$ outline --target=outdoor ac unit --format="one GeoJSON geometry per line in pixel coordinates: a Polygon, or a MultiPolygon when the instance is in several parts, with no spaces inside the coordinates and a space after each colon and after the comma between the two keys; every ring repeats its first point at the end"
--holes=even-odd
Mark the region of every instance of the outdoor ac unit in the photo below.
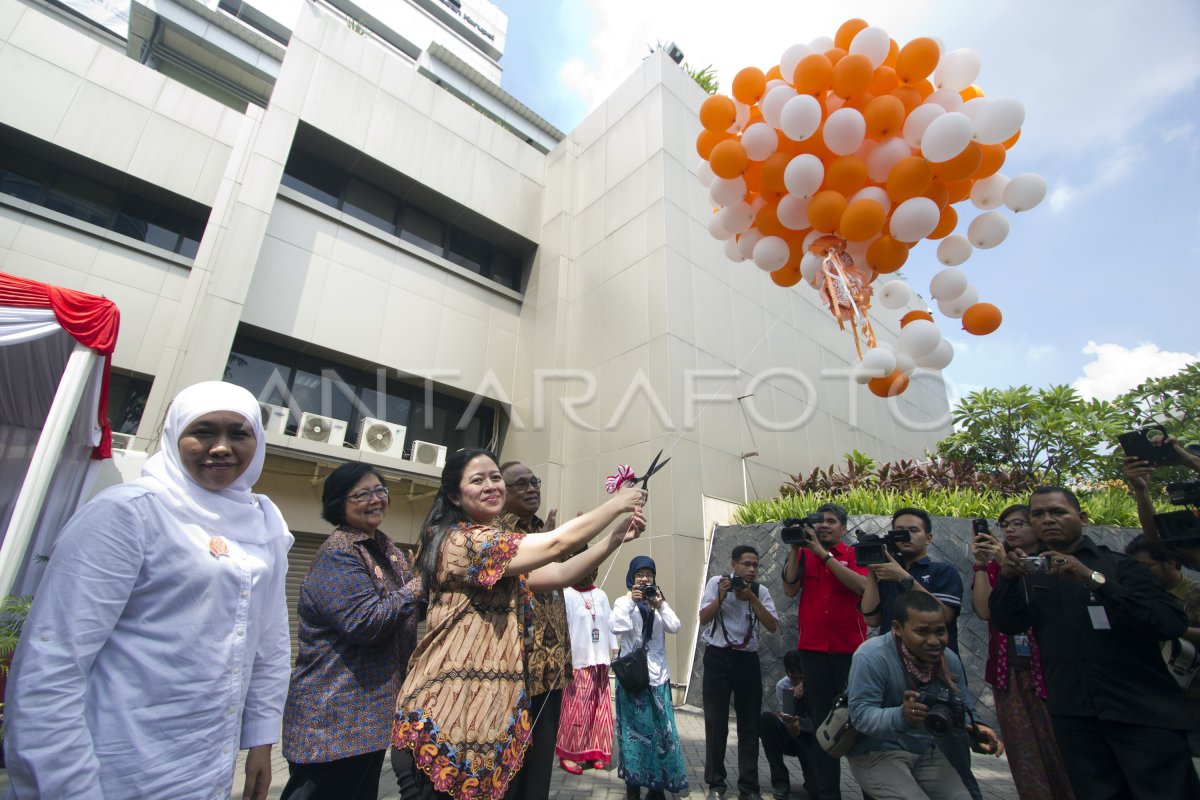
{"type": "Polygon", "coordinates": [[[296,434],[299,438],[309,441],[324,443],[334,446],[340,446],[344,444],[347,426],[347,422],[311,412],[304,412],[301,416],[299,425],[296,434]]]}
{"type": "Polygon", "coordinates": [[[289,409],[285,407],[263,402],[259,402],[262,424],[264,431],[276,433],[284,435],[289,418],[289,409]]]}
{"type": "Polygon", "coordinates": [[[135,436],[131,434],[113,432],[111,436],[112,449],[116,450],[127,451],[134,449],[135,436]]]}
{"type": "Polygon", "coordinates": [[[440,468],[444,467],[447,449],[445,446],[416,440],[412,442],[411,461],[429,466],[440,468]]]}
{"type": "Polygon", "coordinates": [[[402,458],[406,434],[406,427],[374,418],[364,417],[360,424],[357,442],[358,449],[366,452],[402,458]]]}

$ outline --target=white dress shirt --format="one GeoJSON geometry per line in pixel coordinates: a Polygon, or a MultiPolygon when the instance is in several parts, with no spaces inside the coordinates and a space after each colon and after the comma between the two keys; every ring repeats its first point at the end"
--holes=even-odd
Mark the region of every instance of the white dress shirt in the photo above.
{"type": "MultiPolygon", "coordinates": [[[[718,616],[702,627],[701,638],[706,644],[717,647],[736,649],[746,652],[756,652],[759,648],[759,631],[760,625],[750,602],[738,600],[731,590],[726,595],[718,611],[718,616]]],[[[704,609],[717,598],[720,578],[728,576],[717,575],[710,578],[705,585],[699,607],[704,609]]],[[[758,598],[769,614],[778,621],[778,615],[769,591],[763,584],[758,584],[758,598]]]]}
{"type": "Polygon", "coordinates": [[[572,588],[565,588],[563,592],[570,633],[573,667],[580,668],[609,663],[611,659],[611,651],[616,648],[616,640],[610,629],[611,610],[607,596],[602,589],[594,588],[584,593],[572,588]],[[593,642],[593,631],[596,631],[597,640],[593,642]]]}
{"type": "MultiPolygon", "coordinates": [[[[661,606],[655,610],[653,627],[647,647],[647,656],[650,685],[657,686],[670,681],[670,675],[665,650],[665,633],[677,633],[681,626],[680,620],[664,599],[661,606]]],[[[643,636],[643,620],[640,612],[629,595],[625,594],[617,599],[612,609],[611,630],[617,637],[619,655],[627,655],[641,645],[643,636]]]]}
{"type": "Polygon", "coordinates": [[[284,589],[290,535],[259,544],[238,543],[230,530],[222,537],[229,553],[215,556],[210,547],[214,531],[178,522],[146,487],[124,485],[105,491],[71,519],[58,540],[24,628],[9,679],[5,715],[9,797],[90,800],[126,798],[229,799],[238,749],[276,742],[289,678],[289,634],[284,589]]]}

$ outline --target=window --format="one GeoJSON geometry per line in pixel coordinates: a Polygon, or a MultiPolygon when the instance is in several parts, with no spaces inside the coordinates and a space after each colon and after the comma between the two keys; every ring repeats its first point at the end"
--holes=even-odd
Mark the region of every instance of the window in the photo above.
{"type": "Polygon", "coordinates": [[[115,189],[111,189],[81,176],[61,172],[49,187],[42,204],[51,209],[102,227],[107,227],[116,214],[118,193],[115,189]]]}
{"type": "Polygon", "coordinates": [[[152,384],[151,380],[110,371],[109,382],[109,392],[107,414],[112,431],[118,433],[135,434],[144,410],[152,384]]]}
{"type": "Polygon", "coordinates": [[[487,274],[490,256],[490,249],[487,244],[480,239],[460,229],[453,229],[451,237],[447,258],[451,261],[479,274],[487,274]]]}
{"type": "Polygon", "coordinates": [[[318,201],[338,208],[346,177],[343,172],[327,162],[309,155],[303,151],[293,148],[286,165],[282,183],[318,201]]]}
{"type": "Polygon", "coordinates": [[[361,179],[350,177],[347,186],[346,195],[342,211],[360,220],[390,233],[394,233],[398,203],[395,198],[361,179]]]}
{"type": "Polygon", "coordinates": [[[441,221],[412,207],[408,207],[404,209],[400,238],[440,256],[444,253],[445,226],[441,221]]]}
{"type": "Polygon", "coordinates": [[[522,267],[521,262],[515,257],[502,251],[496,250],[492,256],[492,279],[504,286],[519,291],[521,287],[522,267]]]}

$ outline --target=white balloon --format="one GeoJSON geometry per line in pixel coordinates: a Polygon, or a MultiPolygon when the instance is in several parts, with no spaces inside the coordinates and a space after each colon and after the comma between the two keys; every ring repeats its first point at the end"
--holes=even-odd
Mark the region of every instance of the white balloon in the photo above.
{"type": "Polygon", "coordinates": [[[707,160],[701,159],[696,168],[697,178],[704,187],[709,187],[715,176],[707,160]]]}
{"type": "Polygon", "coordinates": [[[760,104],[760,108],[765,122],[773,128],[780,128],[780,116],[782,109],[788,100],[797,96],[797,92],[790,85],[780,84],[766,92],[760,104]]]}
{"type": "Polygon", "coordinates": [[[957,319],[962,317],[966,310],[979,301],[979,294],[977,289],[973,286],[969,286],[959,297],[949,301],[938,301],[938,310],[946,316],[957,319]]]}
{"type": "Polygon", "coordinates": [[[943,49],[943,54],[934,72],[934,84],[936,88],[947,88],[957,92],[965,89],[975,81],[979,74],[981,63],[979,56],[972,50],[967,48],[961,48],[947,54],[943,49]]]}
{"type": "Polygon", "coordinates": [[[905,201],[897,206],[891,217],[890,230],[893,237],[901,242],[914,243],[928,236],[937,226],[940,216],[940,210],[933,200],[923,197],[916,197],[905,201]]]}
{"type": "MultiPolygon", "coordinates": [[[[764,95],[776,87],[788,85],[788,83],[780,78],[773,78],[766,81],[764,87],[764,95]]],[[[760,107],[761,109],[761,102],[760,107]]]]}
{"type": "Polygon", "coordinates": [[[934,323],[927,320],[919,319],[910,322],[901,329],[896,342],[897,351],[904,353],[915,359],[928,355],[934,351],[942,337],[939,329],[934,323]]]}
{"type": "Polygon", "coordinates": [[[756,195],[750,204],[751,210],[756,214],[768,202],[760,195],[756,195]]]}
{"type": "Polygon", "coordinates": [[[879,340],[876,344],[876,348],[885,349],[895,353],[895,347],[892,342],[883,340],[879,340]]]}
{"type": "Polygon", "coordinates": [[[997,173],[984,179],[977,180],[971,188],[970,199],[973,205],[982,210],[991,210],[999,207],[1003,201],[1004,192],[1009,182],[1009,178],[1003,174],[997,173]]]}
{"type": "Polygon", "coordinates": [[[1006,217],[998,211],[987,211],[974,219],[968,227],[967,236],[972,245],[981,249],[990,249],[1002,243],[1009,233],[1010,226],[1006,217]]]}
{"type": "Polygon", "coordinates": [[[851,376],[855,382],[860,385],[866,385],[874,376],[868,371],[863,369],[861,365],[857,365],[852,369],[851,376]]]}
{"type": "Polygon", "coordinates": [[[724,206],[740,201],[746,195],[746,185],[743,176],[739,176],[729,179],[714,177],[709,186],[709,195],[714,204],[724,206]]]}
{"type": "Polygon", "coordinates": [[[869,199],[879,203],[884,209],[885,214],[891,211],[891,200],[884,189],[878,186],[868,185],[861,189],[848,199],[848,203],[852,203],[858,200],[865,199],[869,199]]]}
{"type": "Polygon", "coordinates": [[[748,203],[740,201],[724,208],[716,214],[720,225],[726,230],[736,234],[740,234],[748,230],[753,223],[755,215],[748,203]]]}
{"type": "Polygon", "coordinates": [[[964,104],[960,94],[956,91],[948,89],[938,89],[933,92],[926,98],[925,103],[930,104],[935,104],[943,108],[946,112],[959,110],[964,104]]]}
{"type": "Polygon", "coordinates": [[[815,229],[807,234],[803,242],[803,249],[807,252],[811,252],[810,249],[813,243],[818,238],[826,234],[815,229]]]}
{"type": "Polygon", "coordinates": [[[804,198],[809,198],[819,190],[824,178],[824,165],[817,156],[810,154],[801,154],[791,159],[786,166],[784,172],[784,183],[789,193],[804,198]]]}
{"type": "Polygon", "coordinates": [[[775,152],[778,144],[778,137],[773,127],[764,122],[749,125],[742,135],[741,142],[749,159],[753,161],[763,161],[775,152]]]}
{"type": "Polygon", "coordinates": [[[884,377],[896,369],[897,356],[893,351],[881,348],[868,349],[863,355],[860,364],[863,370],[871,373],[873,377],[884,377]]]}
{"type": "Polygon", "coordinates": [[[787,194],[779,200],[777,208],[777,218],[784,227],[797,231],[811,228],[807,213],[809,202],[808,198],[787,194]]]}
{"type": "Polygon", "coordinates": [[[916,369],[916,363],[914,359],[907,354],[898,352],[896,355],[896,365],[895,369],[902,374],[909,375],[916,369]]]}
{"type": "Polygon", "coordinates": [[[1015,212],[1021,212],[1029,210],[1037,206],[1044,198],[1047,192],[1047,182],[1042,176],[1032,173],[1026,173],[1012,179],[1005,187],[1003,193],[1003,201],[1006,206],[1015,212]]]}
{"type": "Polygon", "coordinates": [[[903,307],[909,302],[912,296],[912,289],[902,279],[893,279],[885,284],[876,291],[880,304],[887,308],[896,309],[903,307]]]}
{"type": "Polygon", "coordinates": [[[881,184],[885,183],[892,168],[902,159],[912,155],[912,150],[904,139],[900,137],[892,137],[877,144],[867,157],[868,176],[873,181],[881,184]]]}
{"type": "Polygon", "coordinates": [[[947,161],[959,155],[971,141],[975,129],[968,117],[958,112],[948,112],[933,119],[928,125],[922,138],[922,153],[927,160],[934,163],[947,161]]]}
{"type": "Polygon", "coordinates": [[[754,247],[764,236],[761,231],[752,228],[743,233],[738,239],[738,244],[740,253],[744,259],[749,259],[753,257],[753,251],[754,247]]]}
{"type": "Polygon", "coordinates": [[[1025,111],[1022,102],[1012,98],[999,98],[990,101],[980,110],[976,119],[977,140],[982,144],[997,144],[1003,142],[1018,132],[1024,121],[1025,111]]]}
{"type": "Polygon", "coordinates": [[[972,120],[973,123],[978,123],[979,114],[990,101],[987,97],[976,97],[963,103],[958,110],[972,120]]]}
{"type": "Polygon", "coordinates": [[[930,282],[930,292],[932,297],[938,300],[950,301],[960,296],[969,286],[968,276],[963,272],[955,268],[947,268],[936,273],[930,282]]]}
{"type": "Polygon", "coordinates": [[[808,44],[798,43],[792,45],[786,49],[780,57],[779,62],[780,72],[784,79],[790,83],[794,80],[795,71],[800,61],[806,56],[814,52],[808,44]]]}
{"type": "Polygon", "coordinates": [[[932,121],[947,112],[942,106],[935,103],[923,103],[909,113],[904,123],[902,133],[904,139],[908,145],[914,148],[920,148],[924,134],[932,121]]]}
{"type": "Polygon", "coordinates": [[[928,369],[941,370],[948,366],[953,359],[954,353],[953,347],[948,340],[942,339],[933,352],[919,359],[915,359],[916,365],[928,369]]]}
{"type": "Polygon", "coordinates": [[[742,131],[745,127],[748,121],[750,110],[748,106],[734,99],[735,107],[735,121],[731,127],[727,130],[731,133],[736,133],[742,131]]]}
{"type": "Polygon", "coordinates": [[[845,99],[831,92],[830,92],[825,100],[825,109],[829,114],[843,107],[846,101],[845,99]]]}
{"type": "Polygon", "coordinates": [[[848,50],[849,54],[863,54],[869,58],[873,69],[880,67],[887,56],[890,48],[890,38],[886,30],[876,27],[868,27],[859,31],[853,39],[848,50]]]}
{"type": "Polygon", "coordinates": [[[776,236],[766,236],[754,246],[753,259],[757,267],[767,272],[778,270],[786,264],[789,256],[789,249],[785,240],[776,236]]]}
{"type": "Polygon", "coordinates": [[[865,136],[866,126],[864,116],[855,108],[841,108],[834,112],[826,119],[823,131],[823,139],[830,151],[837,155],[849,155],[855,152],[862,143],[865,136]]]}
{"type": "Polygon", "coordinates": [[[732,238],[725,240],[724,251],[727,258],[736,263],[740,262],[745,260],[740,251],[738,239],[732,238]]]}
{"type": "Polygon", "coordinates": [[[866,253],[870,243],[876,236],[870,240],[857,242],[848,242],[846,245],[846,252],[851,258],[854,264],[859,266],[866,271],[870,271],[866,266],[866,253]]]}
{"type": "Polygon", "coordinates": [[[956,234],[947,237],[940,242],[937,248],[937,257],[940,262],[948,266],[958,266],[965,262],[970,256],[973,249],[968,239],[961,235],[956,234]]]}
{"type": "Polygon", "coordinates": [[[721,218],[719,213],[715,213],[710,218],[708,222],[708,229],[713,238],[724,241],[731,238],[735,235],[723,227],[721,223],[721,218]]]}
{"type": "Polygon", "coordinates": [[[812,253],[806,252],[801,260],[800,267],[802,278],[811,285],[815,286],[820,273],[822,259],[812,253]]]}
{"type": "Polygon", "coordinates": [[[821,106],[815,97],[808,95],[798,95],[789,99],[783,106],[780,113],[780,129],[783,134],[793,141],[804,141],[813,135],[820,125],[823,115],[821,106]]]}
{"type": "Polygon", "coordinates": [[[826,36],[817,36],[809,42],[809,46],[812,48],[813,52],[823,53],[835,46],[834,40],[830,37],[826,36]]]}

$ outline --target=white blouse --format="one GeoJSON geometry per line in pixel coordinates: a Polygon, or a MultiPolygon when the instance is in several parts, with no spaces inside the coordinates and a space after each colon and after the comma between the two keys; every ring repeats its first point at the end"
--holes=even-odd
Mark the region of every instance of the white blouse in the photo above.
{"type": "Polygon", "coordinates": [[[609,622],[611,611],[608,599],[603,590],[596,588],[583,593],[572,587],[563,590],[571,641],[573,667],[580,668],[609,663],[611,659],[611,651],[616,648],[616,638],[611,632],[609,622]],[[593,642],[593,630],[596,638],[593,642]]]}
{"type": "MultiPolygon", "coordinates": [[[[664,599],[659,609],[655,610],[653,627],[647,649],[650,683],[653,687],[669,682],[670,676],[665,649],[665,633],[677,633],[681,626],[679,618],[664,599]]],[[[643,633],[643,623],[641,615],[628,593],[617,599],[612,610],[611,631],[618,636],[619,655],[626,655],[641,645],[643,633]]]]}
{"type": "Polygon", "coordinates": [[[58,539],[23,631],[9,678],[5,716],[9,797],[114,800],[118,798],[230,798],[238,749],[276,742],[288,684],[290,651],[284,585],[290,536],[259,545],[238,543],[226,532],[227,554],[214,555],[209,531],[176,522],[148,489],[127,485],[107,490],[73,517],[58,539]]]}

